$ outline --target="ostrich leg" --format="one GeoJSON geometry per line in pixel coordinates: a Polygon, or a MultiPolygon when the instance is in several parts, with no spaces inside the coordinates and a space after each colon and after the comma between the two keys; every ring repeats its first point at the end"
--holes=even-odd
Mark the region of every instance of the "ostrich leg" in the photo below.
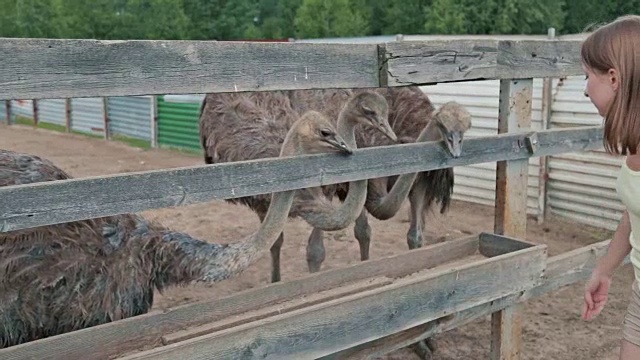
{"type": "Polygon", "coordinates": [[[360,249],[361,261],[369,260],[369,255],[371,232],[371,228],[368,222],[367,212],[364,208],[358,217],[355,222],[354,229],[354,235],[359,243],[360,249]]]}
{"type": "Polygon", "coordinates": [[[424,212],[425,192],[426,194],[428,183],[419,180],[422,178],[418,175],[418,181],[416,181],[409,195],[410,209],[409,215],[410,219],[410,226],[407,235],[407,242],[409,249],[414,249],[422,247],[423,243],[423,232],[425,220],[424,212]]]}
{"type": "MultiPolygon", "coordinates": [[[[322,263],[325,259],[325,249],[323,241],[323,230],[314,228],[309,238],[307,249],[307,260],[309,271],[313,273],[319,271],[322,263]]],[[[369,248],[371,233],[371,228],[369,224],[365,209],[363,209],[355,222],[354,231],[354,235],[359,243],[360,249],[361,261],[369,260],[369,248]]]]}
{"type": "Polygon", "coordinates": [[[271,283],[279,282],[281,280],[280,267],[280,255],[281,249],[284,239],[284,232],[281,232],[278,238],[270,249],[272,262],[271,283]]]}
{"type": "Polygon", "coordinates": [[[320,271],[321,265],[325,259],[325,248],[323,240],[324,232],[323,230],[314,227],[308,239],[307,252],[307,260],[308,268],[310,273],[314,273],[320,271]]]}

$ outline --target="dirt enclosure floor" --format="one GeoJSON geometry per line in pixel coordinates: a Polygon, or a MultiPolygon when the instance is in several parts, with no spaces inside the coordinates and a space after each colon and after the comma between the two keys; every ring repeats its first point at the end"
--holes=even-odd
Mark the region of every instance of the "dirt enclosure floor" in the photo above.
{"type": "MultiPolygon", "coordinates": [[[[582,306],[583,282],[564,288],[527,303],[524,325],[524,347],[522,360],[617,359],[621,337],[621,326],[633,277],[631,269],[628,264],[617,272],[611,289],[609,302],[601,315],[591,322],[585,322],[580,317],[582,306]]],[[[79,177],[195,165],[203,163],[201,157],[164,150],[143,150],[119,143],[16,125],[9,127],[0,124],[0,148],[35,154],[49,159],[75,177],[79,177]]],[[[213,242],[223,243],[235,241],[252,232],[259,224],[257,217],[249,209],[219,201],[178,208],[147,211],[143,215],[160,221],[167,226],[213,242]]],[[[240,276],[211,286],[203,285],[172,289],[157,297],[155,308],[169,307],[202,300],[209,300],[242,290],[266,285],[269,281],[270,261],[268,255],[240,276]]],[[[538,226],[534,219],[528,220],[528,241],[547,244],[552,255],[610,238],[611,233],[557,218],[538,226]]],[[[443,241],[467,232],[493,231],[493,208],[456,201],[447,215],[432,215],[427,221],[425,236],[443,241]]],[[[438,350],[434,358],[440,360],[465,359],[488,359],[490,343],[490,316],[437,336],[438,350]]],[[[397,254],[407,250],[405,236],[407,229],[407,203],[397,216],[385,223],[371,218],[372,234],[371,259],[397,254]]],[[[305,246],[310,227],[301,220],[290,220],[286,227],[282,258],[282,277],[284,281],[306,274],[305,246]]],[[[360,252],[350,227],[326,236],[325,240],[327,252],[323,270],[340,267],[358,262],[360,252]]],[[[403,349],[383,357],[388,360],[400,360],[419,359],[410,350],[403,349]]]]}

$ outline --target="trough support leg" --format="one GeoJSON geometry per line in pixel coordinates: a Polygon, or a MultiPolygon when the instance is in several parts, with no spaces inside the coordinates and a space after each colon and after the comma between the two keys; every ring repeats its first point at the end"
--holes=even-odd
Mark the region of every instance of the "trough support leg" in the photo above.
{"type": "MultiPolygon", "coordinates": [[[[526,239],[527,207],[528,157],[527,159],[497,162],[495,216],[494,231],[498,234],[526,239]]],[[[533,79],[510,79],[500,81],[499,116],[498,133],[514,132],[527,132],[531,130],[532,89],[533,79]]],[[[516,305],[492,314],[491,360],[520,360],[522,345],[522,305],[516,305]]],[[[513,147],[526,147],[525,141],[516,143],[513,147]]]]}

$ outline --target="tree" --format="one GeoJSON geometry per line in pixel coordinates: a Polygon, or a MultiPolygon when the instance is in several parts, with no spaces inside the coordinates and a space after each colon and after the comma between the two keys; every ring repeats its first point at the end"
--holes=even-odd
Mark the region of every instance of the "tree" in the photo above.
{"type": "Polygon", "coordinates": [[[295,19],[296,37],[301,38],[335,37],[364,36],[368,34],[368,23],[360,10],[352,8],[349,0],[303,0],[302,4],[298,10],[295,19]]]}
{"type": "Polygon", "coordinates": [[[118,24],[120,27],[114,31],[114,35],[122,39],[156,39],[177,40],[187,38],[188,30],[188,19],[184,13],[182,5],[182,0],[126,0],[124,7],[118,10],[118,24]]]}
{"type": "Polygon", "coordinates": [[[425,11],[425,16],[426,20],[425,25],[425,30],[427,33],[446,34],[461,34],[466,32],[468,25],[466,10],[461,0],[434,0],[432,4],[425,11]]]}
{"type": "Polygon", "coordinates": [[[387,7],[384,17],[384,24],[383,33],[391,35],[394,34],[420,34],[424,32],[425,20],[425,14],[427,7],[431,5],[431,0],[406,0],[404,1],[392,1],[387,7]]]}

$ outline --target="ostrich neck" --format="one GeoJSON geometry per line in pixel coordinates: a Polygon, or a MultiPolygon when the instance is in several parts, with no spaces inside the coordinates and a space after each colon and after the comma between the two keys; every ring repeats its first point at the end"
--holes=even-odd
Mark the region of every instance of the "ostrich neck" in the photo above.
{"type": "MultiPolygon", "coordinates": [[[[369,183],[369,190],[365,206],[367,210],[371,215],[380,220],[386,220],[394,216],[399,210],[402,204],[410,191],[417,176],[417,173],[409,173],[400,175],[394,184],[391,190],[387,193],[387,184],[388,178],[376,179],[372,179],[369,183]]],[[[415,142],[436,141],[440,139],[440,132],[437,127],[436,120],[432,119],[419,135],[415,142]]]]}
{"type": "MultiPolygon", "coordinates": [[[[321,188],[306,189],[300,192],[301,196],[306,195],[310,197],[297,201],[296,206],[298,214],[308,223],[315,228],[326,231],[333,231],[343,229],[353,222],[358,217],[364,206],[366,200],[367,190],[367,179],[350,182],[348,194],[344,201],[340,206],[336,207],[323,195],[321,188]]],[[[337,131],[343,138],[348,145],[353,148],[357,148],[355,133],[356,122],[353,116],[345,109],[338,115],[337,126],[337,131]]]]}
{"type": "Polygon", "coordinates": [[[352,147],[357,147],[355,136],[355,128],[358,124],[353,120],[352,116],[350,116],[345,112],[340,112],[337,122],[337,131],[343,138],[347,144],[352,147]]]}
{"type": "Polygon", "coordinates": [[[187,234],[169,231],[162,231],[162,248],[156,251],[156,257],[162,256],[156,276],[156,285],[159,289],[167,285],[175,285],[189,283],[193,281],[214,282],[226,279],[240,273],[250,266],[268,250],[276,240],[283,229],[293,202],[295,191],[287,191],[272,194],[271,203],[264,220],[256,232],[238,241],[222,245],[209,243],[193,238],[187,234]]]}

